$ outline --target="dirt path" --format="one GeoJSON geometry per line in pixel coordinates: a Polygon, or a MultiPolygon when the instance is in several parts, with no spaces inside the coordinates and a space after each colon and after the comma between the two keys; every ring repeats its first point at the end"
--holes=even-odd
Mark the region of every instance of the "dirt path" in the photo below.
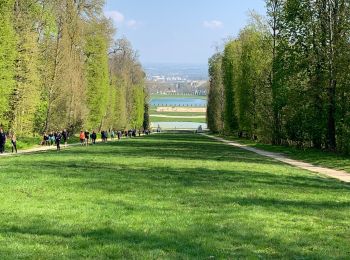
{"type": "Polygon", "coordinates": [[[347,183],[350,183],[350,174],[344,171],[327,168],[318,166],[289,158],[284,155],[277,153],[264,151],[259,149],[247,146],[233,141],[229,141],[222,138],[212,136],[204,134],[203,135],[207,137],[227,144],[233,146],[249,151],[253,152],[266,157],[272,158],[278,161],[309,171],[315,173],[334,178],[347,183]]]}
{"type": "MultiPolygon", "coordinates": [[[[18,153],[12,153],[9,151],[3,154],[0,154],[0,157],[11,156],[19,155],[24,154],[34,153],[39,152],[44,152],[48,151],[57,150],[56,145],[51,145],[53,146],[38,146],[28,149],[22,150],[18,150],[18,153]]],[[[76,143],[74,144],[70,144],[66,146],[62,144],[61,145],[61,150],[74,146],[76,146],[80,145],[80,143],[76,143]]]]}

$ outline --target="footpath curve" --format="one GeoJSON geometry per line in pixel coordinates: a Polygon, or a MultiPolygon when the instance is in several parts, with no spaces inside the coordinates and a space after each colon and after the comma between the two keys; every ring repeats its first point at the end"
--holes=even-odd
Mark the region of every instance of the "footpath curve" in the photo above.
{"type": "Polygon", "coordinates": [[[222,138],[209,135],[203,133],[202,135],[220,142],[242,149],[267,157],[272,158],[278,161],[309,171],[315,173],[330,177],[331,178],[337,179],[343,182],[350,183],[350,173],[340,170],[336,170],[328,168],[318,166],[289,158],[284,155],[278,153],[270,152],[265,151],[232,141],[226,140],[222,138]]]}
{"type": "MultiPolygon", "coordinates": [[[[57,150],[56,144],[51,146],[36,146],[30,149],[18,150],[18,153],[14,153],[8,152],[1,154],[0,153],[0,157],[17,156],[15,155],[27,154],[43,152],[49,151],[53,151],[57,150]]],[[[61,144],[61,150],[68,149],[66,148],[77,146],[81,146],[81,143],[74,143],[70,144],[66,144],[68,145],[61,144]]],[[[99,140],[95,142],[97,143],[95,144],[101,143],[103,142],[99,140]]],[[[89,146],[93,145],[90,142],[89,146]]],[[[114,141],[108,141],[111,142],[116,142],[114,141]]]]}

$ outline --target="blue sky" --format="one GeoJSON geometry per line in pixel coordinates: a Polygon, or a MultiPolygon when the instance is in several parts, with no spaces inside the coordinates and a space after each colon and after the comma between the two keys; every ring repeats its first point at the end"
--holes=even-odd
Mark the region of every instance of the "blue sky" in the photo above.
{"type": "Polygon", "coordinates": [[[228,37],[237,35],[240,29],[247,24],[249,10],[254,10],[261,14],[265,14],[265,7],[264,0],[106,0],[105,14],[113,20],[117,30],[117,37],[119,38],[124,36],[128,38],[139,53],[140,59],[143,63],[180,63],[205,64],[210,56],[215,52],[215,46],[222,44],[223,40],[228,37]]]}

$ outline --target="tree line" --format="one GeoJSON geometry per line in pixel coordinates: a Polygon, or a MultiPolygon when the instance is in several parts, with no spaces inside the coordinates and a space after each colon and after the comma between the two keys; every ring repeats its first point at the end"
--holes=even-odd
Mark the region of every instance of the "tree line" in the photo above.
{"type": "Polygon", "coordinates": [[[224,49],[211,57],[209,61],[210,84],[207,116],[208,126],[213,132],[233,133],[273,144],[282,144],[316,148],[349,153],[350,148],[350,11],[350,0],[266,0],[267,14],[264,18],[252,13],[250,23],[240,31],[239,35],[226,43],[224,49]]]}
{"type": "Polygon", "coordinates": [[[126,39],[113,40],[116,31],[111,21],[104,16],[103,12],[104,0],[1,0],[0,5],[0,124],[3,128],[11,130],[24,135],[40,133],[53,130],[67,128],[72,132],[85,128],[99,130],[103,128],[141,128],[143,123],[146,95],[144,79],[145,75],[138,59],[137,54],[126,39]]]}

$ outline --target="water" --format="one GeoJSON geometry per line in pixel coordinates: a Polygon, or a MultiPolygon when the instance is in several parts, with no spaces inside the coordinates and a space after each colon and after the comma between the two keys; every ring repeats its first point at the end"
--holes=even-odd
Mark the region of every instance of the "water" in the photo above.
{"type": "Polygon", "coordinates": [[[189,98],[156,98],[151,100],[151,106],[175,106],[202,107],[206,107],[207,105],[207,100],[203,99],[189,98]]]}
{"type": "Polygon", "coordinates": [[[205,123],[186,122],[185,122],[152,122],[150,126],[154,129],[158,127],[158,125],[160,126],[161,130],[166,130],[185,129],[190,129],[197,130],[201,125],[203,130],[207,129],[207,124],[205,123]]]}

